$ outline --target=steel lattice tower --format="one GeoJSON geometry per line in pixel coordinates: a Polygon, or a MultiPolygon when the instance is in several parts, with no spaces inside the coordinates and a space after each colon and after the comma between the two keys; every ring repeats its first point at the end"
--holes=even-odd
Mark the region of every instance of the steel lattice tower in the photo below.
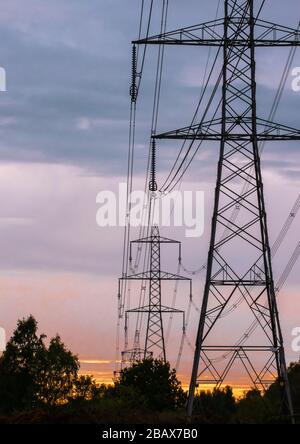
{"type": "Polygon", "coordinates": [[[179,263],[181,260],[181,246],[180,242],[160,236],[159,230],[157,226],[152,226],[150,237],[137,240],[131,242],[130,251],[130,257],[132,257],[132,247],[134,244],[141,245],[150,244],[150,267],[149,271],[144,272],[127,276],[120,279],[120,284],[123,280],[149,282],[149,291],[148,304],[137,308],[126,311],[125,331],[127,331],[128,322],[128,318],[130,314],[138,313],[147,315],[147,322],[144,348],[140,348],[140,332],[136,332],[134,346],[132,350],[125,350],[123,353],[123,361],[126,363],[131,363],[151,357],[167,362],[164,333],[163,318],[163,314],[181,314],[183,317],[183,329],[185,325],[185,315],[184,311],[165,306],[162,302],[162,289],[161,287],[162,281],[186,281],[190,283],[190,296],[192,293],[191,284],[191,279],[179,275],[161,271],[161,245],[166,244],[170,245],[174,244],[178,246],[179,254],[179,263]]]}
{"type": "MultiPolygon", "coordinates": [[[[198,332],[188,403],[188,418],[192,416],[195,391],[198,384],[209,383],[220,388],[237,360],[251,379],[253,386],[263,391],[275,378],[279,378],[282,394],[282,413],[294,417],[286,365],[284,347],[275,293],[261,167],[259,143],[265,141],[300,140],[300,131],[258,118],[256,102],[256,47],[300,46],[300,34],[297,30],[267,22],[254,17],[254,0],[224,0],[225,18],[177,30],[135,42],[134,44],[214,46],[223,48],[222,114],[220,118],[155,136],[159,139],[206,140],[220,141],[220,152],[206,281],[198,332]],[[232,303],[234,308],[238,308],[241,300],[260,327],[259,343],[247,344],[247,336],[237,342],[231,338],[229,343],[222,345],[225,340],[222,328],[222,319],[232,303]],[[217,357],[220,353],[228,362],[220,371],[217,357]],[[256,359],[259,355],[264,364],[258,368],[256,359]],[[233,212],[238,211],[238,218],[232,217],[233,212]]],[[[239,327],[239,318],[235,324],[239,327]]]]}
{"type": "Polygon", "coordinates": [[[166,362],[166,355],[162,316],[161,303],[161,287],[160,272],[161,268],[160,249],[160,239],[158,227],[153,227],[152,232],[150,248],[151,248],[150,259],[150,280],[149,303],[149,311],[147,323],[147,329],[145,347],[145,353],[151,352],[153,349],[158,348],[158,354],[166,362]]]}

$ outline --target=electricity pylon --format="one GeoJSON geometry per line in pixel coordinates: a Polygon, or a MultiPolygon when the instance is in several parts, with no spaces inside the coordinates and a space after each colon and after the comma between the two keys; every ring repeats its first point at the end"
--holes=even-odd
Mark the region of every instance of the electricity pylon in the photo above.
{"type": "MultiPolygon", "coordinates": [[[[133,348],[122,352],[122,365],[131,365],[136,362],[149,358],[160,359],[167,363],[164,329],[163,314],[181,314],[183,318],[183,333],[185,330],[185,312],[162,304],[162,281],[187,281],[190,285],[190,298],[192,298],[192,280],[179,275],[161,271],[161,244],[177,245],[179,254],[178,263],[181,264],[181,243],[172,239],[161,237],[158,226],[154,225],[151,228],[150,237],[144,238],[130,242],[129,260],[132,264],[132,251],[133,245],[138,245],[138,248],[145,247],[150,244],[150,269],[141,273],[123,276],[119,281],[119,296],[121,287],[122,281],[140,281],[149,283],[149,291],[148,304],[144,306],[142,305],[134,309],[125,310],[125,342],[126,348],[128,343],[128,323],[130,314],[147,315],[147,322],[144,348],[140,348],[140,328],[136,329],[135,334],[133,348]]],[[[151,149],[151,163],[149,189],[151,198],[155,198],[155,194],[158,188],[156,178],[156,142],[152,138],[151,149]]]]}
{"type": "Polygon", "coordinates": [[[191,279],[179,275],[161,271],[161,244],[177,244],[179,252],[179,262],[181,262],[181,243],[177,241],[160,236],[159,230],[157,226],[152,226],[150,237],[137,240],[131,242],[130,251],[130,257],[132,257],[132,246],[135,244],[141,245],[150,244],[150,270],[140,273],[126,276],[120,279],[120,280],[149,282],[149,295],[147,305],[125,311],[125,332],[128,328],[128,318],[130,314],[145,314],[147,317],[147,322],[144,348],[140,348],[140,333],[138,330],[135,334],[134,346],[132,350],[125,350],[123,353],[123,361],[126,363],[133,363],[150,357],[167,361],[165,342],[163,318],[163,314],[181,314],[183,317],[183,330],[185,325],[185,315],[184,311],[163,305],[162,300],[162,281],[186,281],[190,283],[190,294],[192,294],[191,283],[191,279]]]}
{"type": "Polygon", "coordinates": [[[225,16],[221,19],[132,42],[138,44],[204,46],[223,47],[222,117],[158,135],[156,139],[170,139],[220,141],[220,152],[206,281],[198,332],[188,402],[188,418],[192,418],[195,391],[198,384],[209,383],[220,388],[229,373],[238,362],[248,375],[256,389],[265,390],[277,377],[280,383],[282,400],[282,414],[290,416],[294,423],[294,416],[285,358],[284,346],[275,294],[260,158],[259,141],[277,141],[300,140],[300,130],[261,119],[257,116],[256,67],[256,47],[284,47],[300,45],[300,31],[261,20],[254,15],[254,0],[224,0],[225,16]],[[259,322],[261,333],[250,346],[245,337],[243,342],[236,342],[241,324],[239,315],[231,326],[234,331],[224,330],[222,320],[231,312],[240,312],[240,299],[253,318],[259,322]],[[238,218],[232,218],[232,212],[239,209],[238,218]],[[218,363],[225,360],[225,366],[220,369],[218,363]]]}

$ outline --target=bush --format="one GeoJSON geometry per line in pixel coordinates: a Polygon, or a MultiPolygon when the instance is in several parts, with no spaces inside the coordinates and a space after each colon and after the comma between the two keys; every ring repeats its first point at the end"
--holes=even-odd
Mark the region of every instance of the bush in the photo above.
{"type": "Polygon", "coordinates": [[[233,422],[237,409],[236,401],[234,397],[232,389],[230,387],[226,387],[226,388],[218,390],[216,389],[211,392],[202,392],[197,396],[195,397],[194,404],[194,411],[197,421],[201,423],[216,424],[227,424],[233,422]]]}
{"type": "Polygon", "coordinates": [[[119,379],[116,384],[115,392],[120,398],[124,397],[124,392],[130,395],[133,402],[141,404],[150,409],[160,411],[167,409],[172,410],[180,408],[184,406],[186,402],[186,394],[183,390],[180,383],[177,378],[176,371],[170,369],[170,364],[159,360],[147,359],[121,371],[119,379]]]}

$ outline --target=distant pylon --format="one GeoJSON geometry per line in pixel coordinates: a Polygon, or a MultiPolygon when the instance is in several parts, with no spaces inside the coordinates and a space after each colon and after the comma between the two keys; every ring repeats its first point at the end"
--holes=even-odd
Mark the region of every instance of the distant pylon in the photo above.
{"type": "MultiPolygon", "coordinates": [[[[145,351],[140,346],[140,331],[136,330],[134,338],[133,348],[122,352],[122,357],[121,368],[126,368],[128,365],[131,366],[135,363],[137,363],[141,361],[146,358],[150,358],[149,359],[153,357],[152,353],[145,355],[145,351]]],[[[125,326],[125,330],[127,330],[127,325],[125,326]]],[[[127,316],[126,319],[126,325],[127,324],[127,320],[127,316]]]]}
{"type": "Polygon", "coordinates": [[[192,417],[195,391],[198,384],[211,384],[220,388],[235,364],[239,363],[249,377],[254,387],[263,391],[277,378],[281,387],[282,405],[281,413],[294,419],[293,409],[286,365],[283,339],[280,324],[275,292],[260,160],[259,142],[266,141],[300,140],[299,130],[258,118],[256,102],[256,72],[255,47],[300,46],[300,31],[255,18],[253,0],[224,0],[225,14],[224,18],[199,25],[180,29],[134,42],[135,44],[205,46],[223,47],[222,116],[209,121],[203,121],[199,124],[157,135],[155,139],[204,140],[221,142],[212,227],[205,288],[197,338],[188,404],[188,418],[192,417]],[[239,314],[233,323],[225,323],[229,314],[238,312],[242,302],[253,319],[258,321],[261,331],[251,344],[245,335],[240,341],[238,331],[244,329],[239,314]],[[239,214],[237,219],[231,216],[237,209],[239,214]],[[257,359],[263,362],[258,364],[257,359]]]}
{"type": "Polygon", "coordinates": [[[182,315],[183,319],[183,329],[185,325],[185,315],[184,311],[163,305],[162,300],[162,290],[161,285],[163,281],[187,281],[190,285],[190,296],[192,292],[192,283],[191,279],[175,274],[165,272],[161,270],[161,244],[176,244],[179,249],[179,261],[181,261],[181,246],[180,242],[160,236],[159,229],[156,225],[151,228],[151,236],[131,242],[130,251],[130,257],[132,257],[131,249],[134,244],[150,244],[150,267],[149,271],[122,277],[120,280],[120,287],[123,280],[148,282],[149,286],[149,291],[148,304],[134,309],[127,310],[125,316],[125,330],[128,330],[128,320],[130,314],[137,314],[146,315],[146,323],[145,345],[142,350],[139,345],[140,341],[140,331],[135,331],[135,344],[132,350],[125,350],[123,353],[125,364],[134,362],[151,357],[167,362],[167,356],[165,344],[163,315],[173,313],[182,315]]]}

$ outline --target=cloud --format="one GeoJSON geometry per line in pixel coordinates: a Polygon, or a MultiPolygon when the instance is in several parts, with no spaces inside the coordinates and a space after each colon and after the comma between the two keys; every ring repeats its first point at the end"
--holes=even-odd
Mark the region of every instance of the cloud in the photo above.
{"type": "MultiPolygon", "coordinates": [[[[32,0],[28,2],[23,16],[19,11],[24,9],[20,0],[4,1],[0,30],[0,40],[6,42],[2,50],[2,63],[7,72],[8,92],[1,95],[0,108],[0,159],[7,161],[62,163],[83,166],[87,169],[107,175],[124,174],[128,145],[129,92],[130,73],[130,42],[137,31],[137,16],[132,10],[128,11],[123,1],[118,0],[118,9],[109,0],[88,2],[60,0],[49,3],[44,0],[32,0]]],[[[159,131],[178,128],[189,124],[200,94],[201,74],[206,53],[203,48],[167,48],[166,53],[159,125],[159,131]]],[[[137,142],[143,149],[137,150],[136,173],[142,173],[145,169],[150,128],[155,69],[156,48],[149,48],[138,109],[137,142]]],[[[169,29],[176,28],[183,20],[186,24],[195,22],[194,11],[199,9],[199,21],[213,17],[217,2],[212,2],[200,10],[197,1],[191,2],[191,8],[185,8],[177,1],[170,6],[169,29]]],[[[261,75],[263,89],[260,97],[271,97],[281,69],[273,52],[261,60],[263,68],[261,75]]],[[[297,123],[296,118],[299,95],[287,93],[285,123],[297,123]]],[[[270,106],[265,103],[261,105],[264,114],[268,112],[270,106]]],[[[163,163],[162,167],[169,170],[171,161],[163,163]]]]}

